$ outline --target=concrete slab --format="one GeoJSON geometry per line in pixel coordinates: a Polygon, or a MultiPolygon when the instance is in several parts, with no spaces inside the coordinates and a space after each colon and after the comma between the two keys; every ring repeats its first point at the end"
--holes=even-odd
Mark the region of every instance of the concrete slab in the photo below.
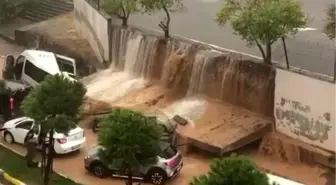
{"type": "Polygon", "coordinates": [[[13,20],[8,23],[0,25],[0,36],[5,39],[11,41],[15,41],[15,30],[21,28],[21,27],[29,25],[35,23],[29,20],[24,19],[17,17],[19,18],[17,18],[13,20]]]}
{"type": "Polygon", "coordinates": [[[217,102],[213,100],[208,100],[208,104],[206,111],[200,119],[195,121],[193,126],[190,125],[183,128],[182,129],[183,134],[187,137],[189,142],[196,147],[218,155],[222,155],[240,148],[252,142],[262,138],[265,135],[271,131],[272,127],[272,120],[270,119],[237,106],[221,102],[217,102]]]}

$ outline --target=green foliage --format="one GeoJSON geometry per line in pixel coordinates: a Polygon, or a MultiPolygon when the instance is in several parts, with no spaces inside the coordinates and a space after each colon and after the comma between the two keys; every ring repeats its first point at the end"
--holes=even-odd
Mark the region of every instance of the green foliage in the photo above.
{"type": "Polygon", "coordinates": [[[144,12],[151,13],[153,13],[159,11],[164,11],[164,9],[166,9],[170,12],[175,12],[181,10],[182,10],[183,6],[182,0],[140,0],[140,3],[143,8],[144,12]]]}
{"type": "Polygon", "coordinates": [[[127,26],[127,21],[130,15],[131,14],[140,11],[138,4],[138,0],[104,0],[104,3],[102,7],[109,14],[117,16],[118,18],[123,20],[123,26],[127,26]]]}
{"type": "Polygon", "coordinates": [[[183,10],[183,5],[182,0],[139,0],[144,12],[150,14],[159,11],[164,11],[166,15],[165,19],[160,21],[161,22],[157,25],[164,31],[166,39],[167,38],[170,37],[169,32],[170,22],[171,20],[170,13],[178,11],[183,10]]]}
{"type": "Polygon", "coordinates": [[[327,17],[325,26],[324,27],[324,33],[331,39],[335,39],[335,15],[336,17],[335,12],[335,4],[331,4],[333,5],[329,5],[326,11],[326,17],[327,17]]]}
{"type": "MultiPolygon", "coordinates": [[[[41,175],[41,169],[37,168],[31,168],[27,167],[25,158],[24,157],[17,154],[2,146],[0,146],[0,165],[3,170],[10,175],[30,185],[40,185],[44,183],[41,180],[40,173],[41,175]]],[[[81,185],[77,183],[76,183],[70,179],[63,177],[56,173],[52,172],[53,173],[49,184],[52,185],[81,185]]],[[[4,183],[4,184],[5,185],[10,185],[7,183],[5,183],[0,178],[0,183],[4,183]]]]}
{"type": "MultiPolygon", "coordinates": [[[[246,157],[242,156],[236,157],[231,157],[219,159],[215,159],[210,166],[210,172],[206,175],[202,175],[196,178],[189,184],[192,185],[269,185],[268,178],[266,174],[258,170],[253,162],[246,157]]],[[[276,185],[278,184],[272,183],[272,185],[276,185]]]]}
{"type": "MultiPolygon", "coordinates": [[[[263,56],[264,60],[269,60],[271,53],[271,45],[279,39],[279,38],[284,37],[289,34],[295,34],[298,30],[296,29],[306,26],[307,22],[307,17],[303,12],[301,6],[297,1],[291,0],[225,0],[221,9],[218,11],[216,21],[220,26],[223,26],[229,22],[230,22],[235,34],[240,35],[243,40],[246,40],[249,46],[257,45],[263,56]],[[265,52],[262,46],[265,46],[267,51],[265,52]]],[[[270,63],[272,61],[265,61],[266,63],[270,63]]]]}
{"type": "Polygon", "coordinates": [[[253,162],[246,157],[242,156],[236,157],[231,157],[219,159],[215,159],[210,166],[210,170],[207,175],[202,175],[196,178],[189,184],[192,185],[269,185],[268,178],[266,174],[258,170],[253,162]]]}
{"type": "Polygon", "coordinates": [[[54,75],[52,76],[47,76],[45,80],[38,86],[29,93],[22,103],[21,107],[23,111],[26,116],[34,118],[38,123],[42,123],[46,124],[46,130],[53,125],[57,129],[65,128],[67,126],[61,125],[67,123],[64,119],[71,119],[75,117],[79,112],[82,104],[84,100],[84,96],[86,92],[86,90],[83,84],[79,82],[73,82],[61,75],[54,75]],[[58,120],[60,124],[52,124],[58,120]]]}
{"type": "Polygon", "coordinates": [[[105,150],[100,151],[101,156],[104,157],[107,162],[118,167],[119,168],[129,172],[135,170],[144,165],[151,164],[156,161],[156,158],[160,151],[160,138],[162,134],[160,127],[154,119],[148,119],[142,114],[131,110],[123,109],[116,109],[104,119],[101,125],[98,137],[98,141],[99,145],[103,146],[105,150]]]}

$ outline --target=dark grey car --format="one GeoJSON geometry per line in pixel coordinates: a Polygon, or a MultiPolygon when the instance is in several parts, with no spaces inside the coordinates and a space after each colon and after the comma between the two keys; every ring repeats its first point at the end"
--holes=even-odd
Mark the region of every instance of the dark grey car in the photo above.
{"type": "MultiPolygon", "coordinates": [[[[138,171],[133,173],[133,178],[135,179],[148,181],[156,185],[160,185],[164,184],[167,180],[172,178],[176,176],[179,172],[183,166],[183,162],[181,154],[177,150],[177,149],[168,143],[162,141],[161,146],[162,153],[157,157],[157,162],[147,166],[140,167],[138,171]]],[[[90,149],[88,153],[84,160],[85,168],[96,176],[102,178],[110,175],[116,177],[127,178],[127,172],[121,170],[112,165],[107,165],[107,163],[100,158],[98,154],[99,149],[104,149],[100,146],[96,146],[90,149]]],[[[114,164],[119,162],[117,158],[116,160],[114,164]]]]}
{"type": "MultiPolygon", "coordinates": [[[[162,127],[163,133],[162,137],[162,141],[170,143],[174,145],[175,145],[177,141],[175,140],[177,139],[176,132],[177,125],[174,121],[170,119],[162,113],[161,115],[160,113],[150,114],[148,112],[147,116],[152,119],[156,119],[158,124],[162,127]]],[[[99,113],[97,113],[93,116],[95,116],[92,127],[93,132],[98,132],[99,130],[99,126],[102,121],[104,117],[111,113],[113,110],[109,110],[99,113]]]]}

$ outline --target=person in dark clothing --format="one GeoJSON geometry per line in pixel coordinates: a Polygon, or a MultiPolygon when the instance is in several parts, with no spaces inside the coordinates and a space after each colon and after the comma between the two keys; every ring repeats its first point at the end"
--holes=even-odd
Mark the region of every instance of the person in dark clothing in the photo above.
{"type": "Polygon", "coordinates": [[[40,163],[36,161],[37,150],[36,148],[38,143],[36,138],[34,138],[34,131],[33,129],[29,131],[25,139],[25,143],[27,147],[27,153],[25,157],[27,161],[27,165],[29,168],[33,168],[41,166],[40,165],[40,163]]]}

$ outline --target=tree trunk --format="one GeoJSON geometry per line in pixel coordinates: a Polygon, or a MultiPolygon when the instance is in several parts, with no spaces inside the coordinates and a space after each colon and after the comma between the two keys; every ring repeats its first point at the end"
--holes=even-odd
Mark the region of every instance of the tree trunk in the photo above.
{"type": "Polygon", "coordinates": [[[169,30],[170,24],[171,19],[169,11],[165,5],[163,5],[163,9],[166,15],[166,19],[167,17],[165,24],[165,31],[164,29],[165,38],[169,38],[170,36],[170,32],[169,34],[170,28],[169,30]]]}
{"type": "MultiPolygon", "coordinates": [[[[41,129],[38,140],[40,141],[38,141],[42,146],[41,167],[41,177],[44,178],[45,174],[46,162],[46,145],[45,141],[46,139],[46,135],[41,131],[45,128],[43,128],[43,124],[41,124],[41,129]]],[[[41,180],[43,181],[43,179],[41,180]]]]}
{"type": "Polygon", "coordinates": [[[127,185],[133,185],[132,172],[130,168],[128,170],[128,176],[127,185]]]}
{"type": "Polygon", "coordinates": [[[266,56],[264,60],[265,63],[271,65],[272,63],[272,51],[271,44],[269,41],[266,45],[266,56]]]}
{"type": "Polygon", "coordinates": [[[44,185],[48,185],[49,179],[50,181],[50,177],[52,170],[52,166],[54,154],[54,149],[53,151],[54,144],[53,146],[54,142],[53,143],[54,138],[53,137],[54,129],[52,129],[54,128],[50,129],[49,134],[48,153],[47,162],[45,171],[44,176],[44,185]]]}
{"type": "Polygon", "coordinates": [[[128,19],[125,17],[123,17],[122,20],[122,26],[126,28],[128,27],[128,19]]]}

